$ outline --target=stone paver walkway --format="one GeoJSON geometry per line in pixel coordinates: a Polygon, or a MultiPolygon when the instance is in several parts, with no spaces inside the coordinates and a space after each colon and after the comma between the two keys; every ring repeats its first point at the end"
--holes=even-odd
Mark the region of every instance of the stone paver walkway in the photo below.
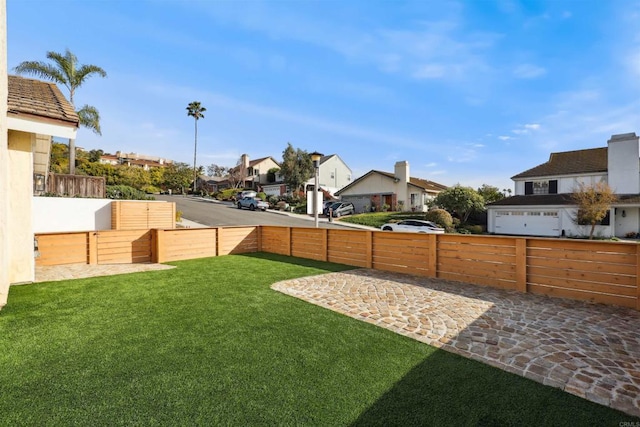
{"type": "Polygon", "coordinates": [[[547,297],[412,276],[363,269],[303,278],[273,284],[273,289],[363,321],[383,327],[425,343],[505,370],[636,416],[640,416],[640,312],[629,309],[547,297]]]}
{"type": "Polygon", "coordinates": [[[57,281],[93,277],[149,271],[161,270],[175,268],[174,266],[159,264],[146,263],[134,264],[89,265],[84,264],[75,264],[52,266],[37,266],[35,270],[35,282],[57,281]]]}

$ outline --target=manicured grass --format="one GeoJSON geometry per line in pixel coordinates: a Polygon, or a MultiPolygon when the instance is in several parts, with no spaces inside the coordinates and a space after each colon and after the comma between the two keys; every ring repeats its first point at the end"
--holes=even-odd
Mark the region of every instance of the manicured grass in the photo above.
{"type": "Polygon", "coordinates": [[[0,425],[425,425],[617,425],[632,419],[618,412],[473,361],[456,356],[271,290],[268,286],[277,281],[347,268],[343,266],[264,254],[255,254],[179,262],[173,270],[33,285],[10,288],[9,304],[0,314],[0,425]]]}

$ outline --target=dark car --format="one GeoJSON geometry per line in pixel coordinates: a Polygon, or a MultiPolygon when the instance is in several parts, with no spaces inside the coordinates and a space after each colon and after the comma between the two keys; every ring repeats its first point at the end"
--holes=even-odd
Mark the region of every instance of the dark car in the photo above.
{"type": "Polygon", "coordinates": [[[353,214],[355,213],[355,209],[353,204],[348,202],[336,202],[326,207],[323,213],[328,217],[330,214],[334,217],[340,217],[340,216],[353,214]]]}

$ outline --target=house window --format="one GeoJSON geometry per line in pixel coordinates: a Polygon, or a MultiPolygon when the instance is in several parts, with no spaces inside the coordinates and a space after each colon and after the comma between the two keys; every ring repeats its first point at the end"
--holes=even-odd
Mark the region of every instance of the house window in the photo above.
{"type": "Polygon", "coordinates": [[[347,176],[347,181],[351,181],[351,176],[349,173],[347,176]]]}
{"type": "Polygon", "coordinates": [[[332,171],[330,175],[330,179],[335,179],[335,173],[333,172],[332,171]]]}
{"type": "Polygon", "coordinates": [[[525,195],[531,195],[558,194],[558,180],[541,180],[539,181],[531,181],[525,182],[525,195]]]}

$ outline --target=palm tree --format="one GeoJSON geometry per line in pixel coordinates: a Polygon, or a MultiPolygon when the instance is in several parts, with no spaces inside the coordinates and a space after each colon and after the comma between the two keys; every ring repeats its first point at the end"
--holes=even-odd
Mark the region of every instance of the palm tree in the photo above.
{"type": "MultiPolygon", "coordinates": [[[[87,78],[95,74],[104,77],[108,76],[102,68],[95,65],[78,65],[77,57],[67,48],[65,54],[49,51],[46,55],[52,63],[40,61],[24,61],[14,68],[14,71],[19,74],[31,74],[43,79],[52,81],[66,87],[69,91],[69,101],[74,106],[74,95],[76,90],[85,82],[87,78]]],[[[79,124],[91,130],[101,136],[99,111],[94,107],[89,105],[85,105],[76,111],[79,117],[79,124]]],[[[75,141],[69,138],[69,174],[75,174],[75,141]]]]}
{"type": "Polygon", "coordinates": [[[197,153],[197,123],[200,118],[204,118],[204,114],[203,114],[206,110],[206,108],[201,106],[201,104],[199,101],[195,101],[188,104],[186,108],[188,116],[194,117],[195,121],[195,131],[194,154],[194,161],[193,168],[194,166],[194,171],[193,192],[196,193],[197,177],[196,157],[197,153]]]}

